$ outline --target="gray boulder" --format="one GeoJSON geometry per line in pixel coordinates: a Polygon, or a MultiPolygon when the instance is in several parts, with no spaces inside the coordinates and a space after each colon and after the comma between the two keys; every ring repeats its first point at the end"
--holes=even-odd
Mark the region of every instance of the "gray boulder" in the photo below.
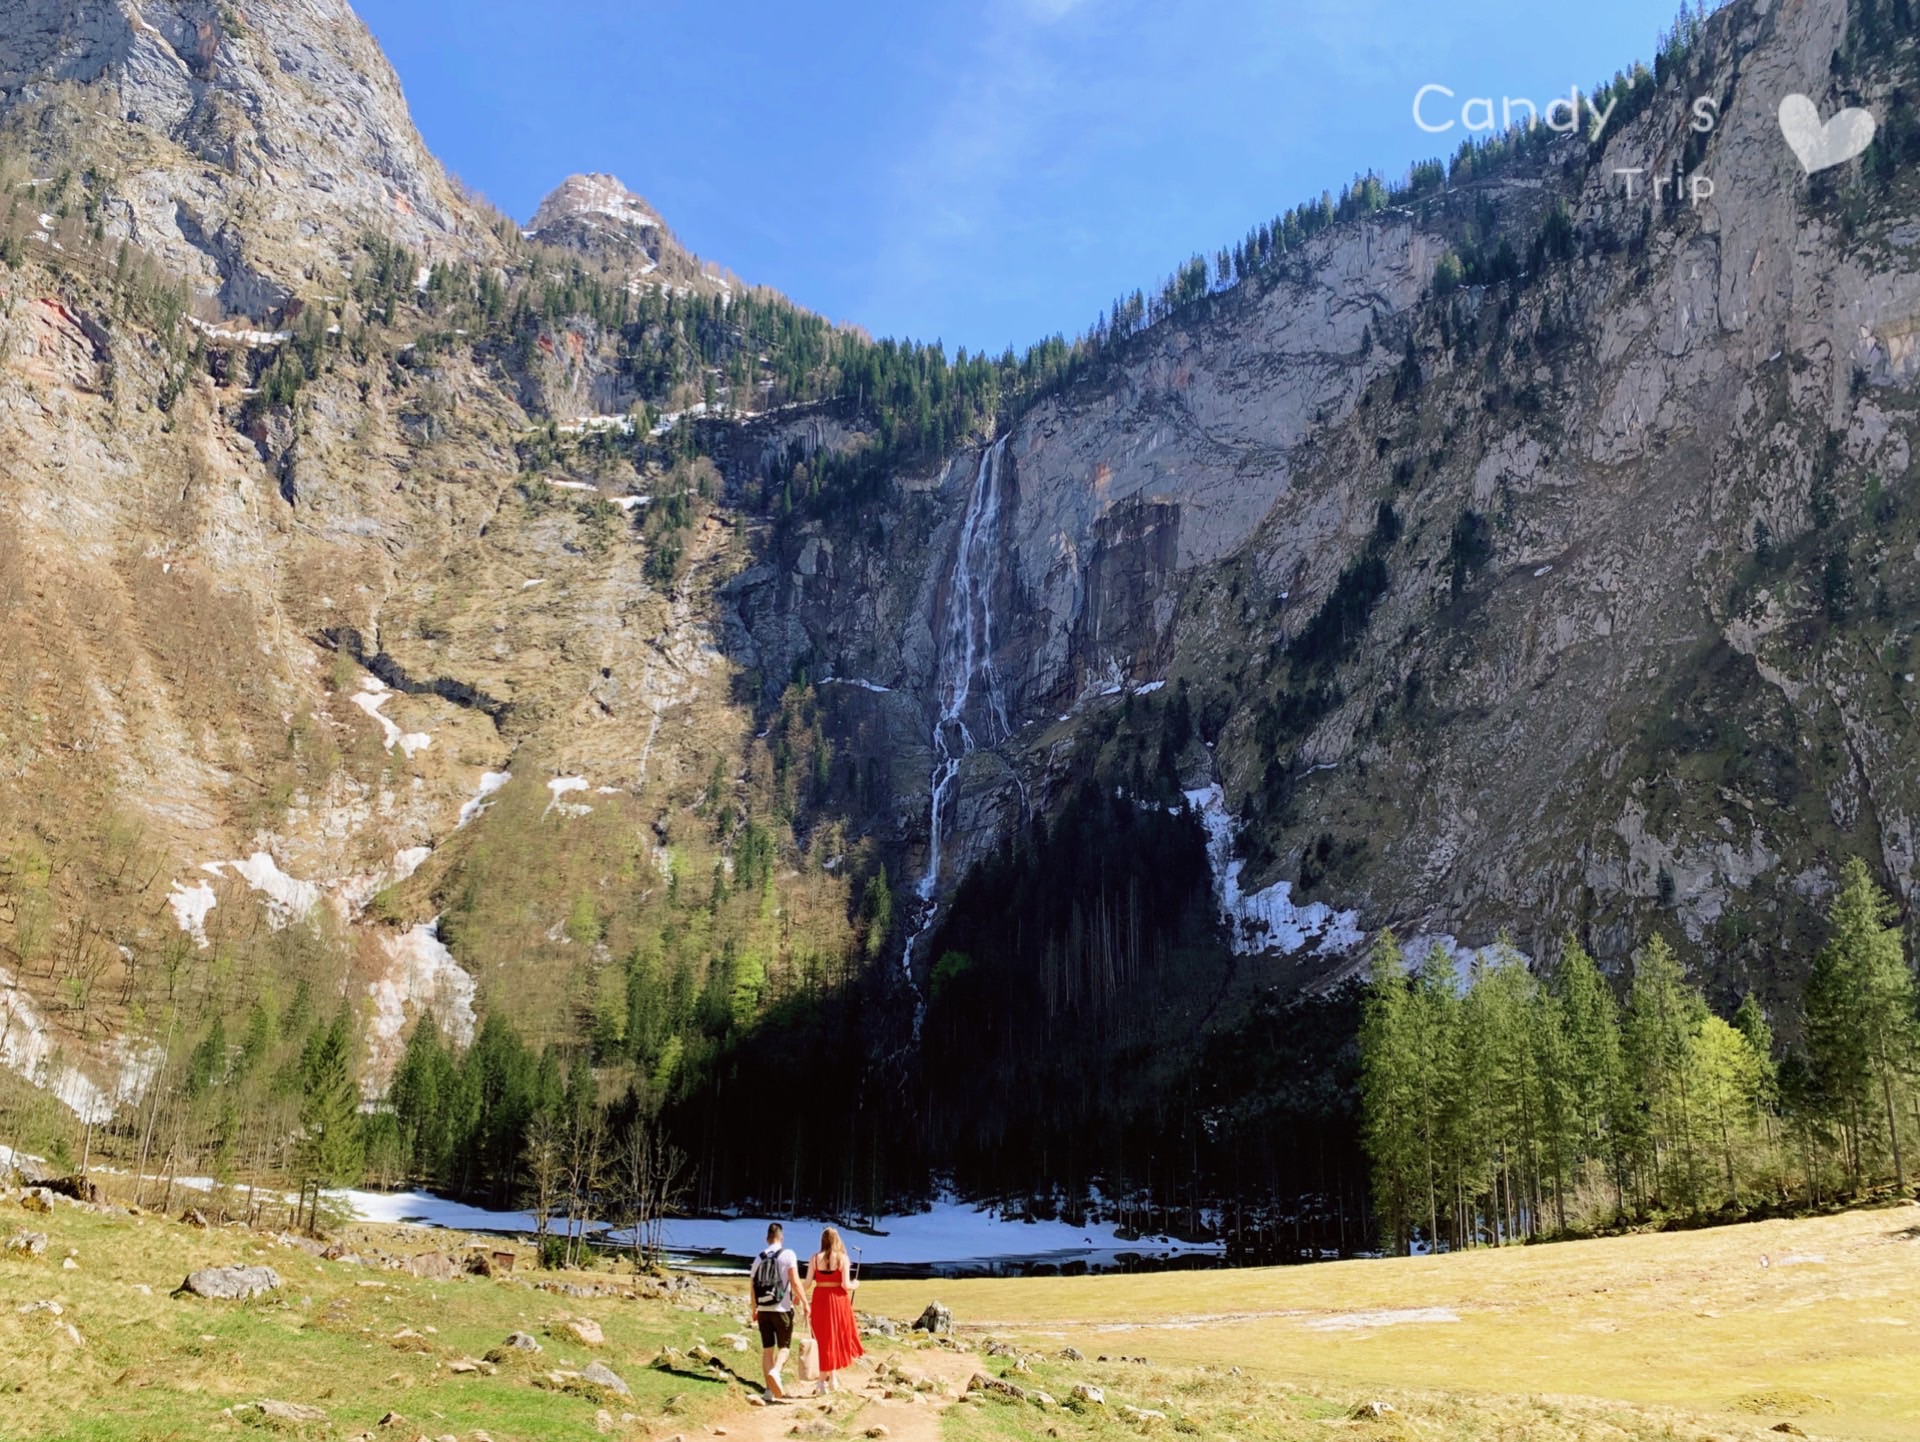
{"type": "Polygon", "coordinates": [[[278,1290],[282,1281],[272,1268],[263,1266],[227,1266],[199,1269],[189,1274],[173,1295],[185,1294],[212,1300],[235,1301],[246,1300],[278,1290]]]}
{"type": "Polygon", "coordinates": [[[936,1301],[929,1305],[913,1325],[913,1330],[926,1332],[931,1335],[951,1335],[954,1329],[954,1323],[951,1311],[940,1302],[936,1301]]]}
{"type": "Polygon", "coordinates": [[[236,1413],[252,1413],[269,1422],[301,1425],[328,1422],[329,1414],[324,1410],[315,1406],[268,1399],[264,1399],[235,1409],[236,1413]]]}
{"type": "Polygon", "coordinates": [[[16,1233],[7,1240],[5,1250],[10,1256],[38,1257],[45,1254],[49,1240],[46,1234],[24,1230],[16,1233]]]}
{"type": "Polygon", "coordinates": [[[622,1396],[631,1396],[631,1390],[627,1383],[602,1362],[594,1361],[584,1368],[580,1374],[583,1380],[622,1396]]]}
{"type": "Polygon", "coordinates": [[[969,1394],[983,1393],[1015,1401],[1024,1401],[1028,1399],[1027,1391],[1015,1383],[983,1373],[976,1373],[971,1379],[966,1390],[969,1394]]]}

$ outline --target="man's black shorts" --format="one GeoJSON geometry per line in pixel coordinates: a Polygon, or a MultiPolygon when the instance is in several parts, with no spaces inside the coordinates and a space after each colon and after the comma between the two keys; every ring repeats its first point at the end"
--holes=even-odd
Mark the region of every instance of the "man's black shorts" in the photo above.
{"type": "Polygon", "coordinates": [[[790,1311],[761,1310],[758,1314],[758,1320],[763,1349],[787,1349],[791,1347],[795,1315],[790,1311]]]}

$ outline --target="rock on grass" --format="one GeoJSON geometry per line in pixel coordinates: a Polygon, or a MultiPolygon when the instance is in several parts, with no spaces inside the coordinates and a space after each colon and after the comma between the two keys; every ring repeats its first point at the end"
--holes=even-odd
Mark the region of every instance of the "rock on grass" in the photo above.
{"type": "Polygon", "coordinates": [[[589,1364],[581,1372],[582,1380],[624,1397],[631,1395],[631,1389],[625,1381],[603,1363],[596,1361],[589,1364]]]}
{"type": "Polygon", "coordinates": [[[1013,1401],[1026,1401],[1028,1395],[1025,1389],[1014,1383],[982,1373],[976,1373],[968,1384],[967,1393],[983,1393],[1013,1401]]]}
{"type": "Polygon", "coordinates": [[[581,1371],[563,1370],[552,1371],[533,1377],[533,1384],[543,1389],[584,1397],[596,1403],[603,1404],[630,1397],[631,1389],[618,1375],[602,1363],[594,1362],[581,1371]]]}
{"type": "Polygon", "coordinates": [[[232,1408],[233,1415],[244,1420],[257,1422],[270,1427],[300,1427],[312,1424],[326,1424],[329,1420],[329,1414],[319,1407],[268,1399],[264,1399],[232,1408]]]}
{"type": "Polygon", "coordinates": [[[212,1300],[238,1301],[265,1295],[280,1288],[281,1280],[273,1268],[262,1266],[226,1266],[200,1269],[190,1273],[175,1291],[174,1296],[185,1294],[212,1300]]]}
{"type": "Polygon", "coordinates": [[[552,1335],[584,1346],[597,1347],[605,1345],[604,1333],[599,1324],[590,1318],[563,1318],[554,1323],[550,1330],[552,1335]]]}

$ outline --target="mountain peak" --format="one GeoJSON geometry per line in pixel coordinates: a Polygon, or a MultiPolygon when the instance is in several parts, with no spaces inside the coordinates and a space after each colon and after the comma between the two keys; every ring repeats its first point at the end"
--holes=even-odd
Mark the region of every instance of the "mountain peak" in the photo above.
{"type": "Polygon", "coordinates": [[[544,243],[606,256],[641,254],[657,265],[666,246],[672,244],[671,234],[650,205],[611,174],[593,173],[571,175],[543,201],[526,231],[528,238],[544,243]]]}

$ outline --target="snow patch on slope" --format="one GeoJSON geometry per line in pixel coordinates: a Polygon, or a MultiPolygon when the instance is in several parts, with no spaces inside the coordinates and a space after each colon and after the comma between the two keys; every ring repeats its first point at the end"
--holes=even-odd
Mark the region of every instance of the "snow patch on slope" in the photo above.
{"type": "Polygon", "coordinates": [[[205,920],[217,904],[217,896],[210,882],[201,881],[191,887],[177,881],[172,884],[167,904],[174,915],[179,929],[191,935],[201,949],[209,944],[205,931],[205,920]]]}
{"type": "Polygon", "coordinates": [[[381,709],[394,694],[384,683],[373,677],[363,678],[361,691],[351,698],[352,703],[361,709],[381,726],[386,748],[390,751],[398,747],[410,761],[419,752],[432,747],[432,737],[423,733],[407,733],[383,714],[381,709]]]}
{"type": "Polygon", "coordinates": [[[1206,833],[1208,855],[1221,914],[1228,924],[1231,944],[1237,955],[1257,955],[1275,952],[1291,955],[1312,945],[1314,953],[1331,956],[1352,952],[1365,942],[1356,911],[1337,911],[1321,902],[1300,906],[1291,901],[1292,882],[1282,881],[1251,895],[1243,891],[1239,882],[1245,863],[1233,855],[1234,822],[1225,802],[1224,791],[1218,783],[1184,793],[1189,804],[1199,813],[1206,833]]]}
{"type": "Polygon", "coordinates": [[[456,828],[464,827],[479,816],[487,807],[488,800],[512,780],[511,772],[485,772],[481,777],[475,796],[462,806],[456,828]]]}
{"type": "Polygon", "coordinates": [[[225,867],[230,867],[253,890],[266,898],[271,926],[277,930],[306,916],[321,901],[322,889],[315,883],[297,880],[283,871],[268,852],[259,851],[242,861],[205,863],[201,869],[215,876],[223,876],[225,867]]]}
{"type": "Polygon", "coordinates": [[[588,791],[591,784],[583,777],[561,777],[549,780],[547,786],[551,794],[551,799],[542,817],[557,810],[563,816],[578,818],[591,814],[592,807],[584,804],[567,802],[564,798],[569,795],[588,791]]]}
{"type": "Polygon", "coordinates": [[[110,1092],[66,1058],[32,999],[11,973],[0,968],[0,1064],[50,1093],[85,1123],[109,1122],[122,1101],[137,1100],[158,1068],[151,1048],[135,1048],[122,1039],[113,1050],[119,1068],[114,1088],[110,1092]]]}
{"type": "Polygon", "coordinates": [[[382,937],[380,945],[387,962],[382,975],[367,987],[374,1004],[368,1027],[369,1068],[362,1080],[363,1096],[370,1101],[383,1094],[402,1053],[401,1037],[410,1012],[416,1016],[430,1008],[444,1036],[461,1047],[470,1045],[475,1031],[475,979],[461,968],[440,937],[438,918],[405,932],[382,937]]]}
{"type": "MultiPolygon", "coordinates": [[[[199,869],[211,876],[225,878],[230,872],[266,900],[270,928],[278,931],[304,918],[324,900],[331,905],[344,923],[352,924],[381,890],[409,879],[434,853],[429,845],[398,850],[388,867],[325,883],[300,880],[285,872],[272,855],[262,850],[243,860],[204,862],[199,869]]],[[[176,881],[167,902],[181,931],[188,933],[202,950],[210,944],[205,929],[206,918],[217,907],[217,894],[210,882],[202,881],[191,887],[176,881]]]]}

